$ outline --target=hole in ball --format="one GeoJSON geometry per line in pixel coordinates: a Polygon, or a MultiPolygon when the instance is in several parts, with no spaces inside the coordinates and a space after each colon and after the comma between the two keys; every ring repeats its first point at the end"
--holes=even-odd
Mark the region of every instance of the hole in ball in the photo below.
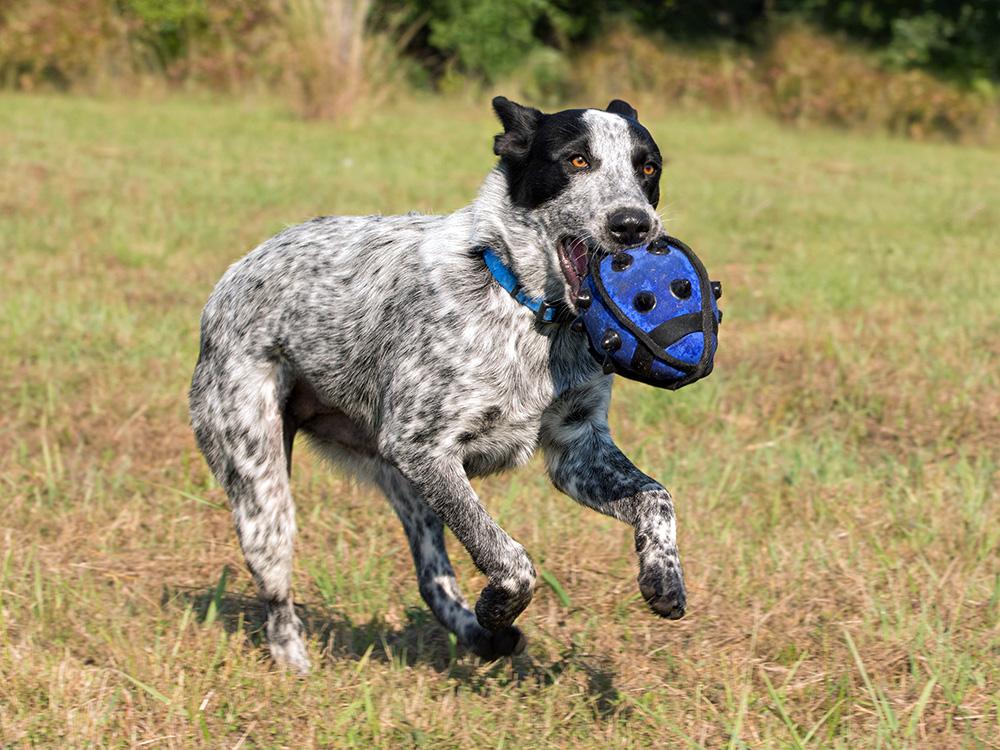
{"type": "Polygon", "coordinates": [[[686,279],[675,279],[670,283],[670,288],[675,297],[682,299],[686,299],[691,296],[692,288],[691,282],[686,279]]]}
{"type": "Polygon", "coordinates": [[[614,255],[611,264],[613,271],[620,272],[631,266],[633,259],[629,253],[621,252],[614,255]]]}
{"type": "Polygon", "coordinates": [[[647,247],[647,252],[656,255],[663,255],[669,253],[671,249],[668,240],[665,238],[661,237],[650,243],[647,247]]]}
{"type": "Polygon", "coordinates": [[[654,293],[647,291],[641,291],[633,298],[633,306],[635,310],[641,313],[646,313],[652,310],[656,304],[656,299],[654,293]]]}

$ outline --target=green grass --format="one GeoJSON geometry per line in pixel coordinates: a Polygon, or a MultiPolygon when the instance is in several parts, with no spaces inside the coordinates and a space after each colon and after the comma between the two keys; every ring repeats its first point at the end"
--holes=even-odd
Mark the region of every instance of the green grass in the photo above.
{"type": "MultiPolygon", "coordinates": [[[[1000,152],[779,128],[765,121],[685,114],[648,121],[669,160],[662,208],[670,229],[693,246],[725,288],[721,350],[713,377],[677,394],[620,382],[612,410],[613,429],[628,453],[675,492],[690,599],[689,615],[677,624],[653,618],[638,597],[630,530],[576,506],[548,486],[539,463],[478,485],[491,512],[526,546],[545,575],[521,622],[531,642],[525,655],[487,666],[458,651],[419,599],[403,534],[381,499],[299,450],[293,480],[300,515],[295,587],[308,626],[315,671],[301,680],[273,670],[260,644],[261,620],[220,493],[192,443],[185,404],[201,305],[227,265],[279,228],[323,213],[449,211],[468,202],[492,162],[488,108],[438,101],[397,104],[353,125],[302,124],[272,110],[180,100],[127,102],[3,95],[0,99],[0,486],[0,745],[68,747],[779,748],[989,748],[1000,735],[1000,300],[1000,152]]],[[[454,544],[460,578],[471,595],[484,583],[454,544]]]]}

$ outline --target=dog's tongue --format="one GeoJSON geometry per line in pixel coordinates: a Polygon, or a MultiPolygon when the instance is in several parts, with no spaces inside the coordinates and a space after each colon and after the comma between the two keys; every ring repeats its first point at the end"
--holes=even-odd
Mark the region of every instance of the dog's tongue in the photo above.
{"type": "Polygon", "coordinates": [[[567,253],[567,255],[578,277],[582,279],[586,276],[588,269],[588,252],[587,244],[581,239],[575,239],[571,241],[567,253]]]}

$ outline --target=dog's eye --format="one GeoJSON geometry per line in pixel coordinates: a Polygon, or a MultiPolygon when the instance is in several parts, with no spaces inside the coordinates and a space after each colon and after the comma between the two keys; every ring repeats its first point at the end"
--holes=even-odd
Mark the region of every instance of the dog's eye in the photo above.
{"type": "Polygon", "coordinates": [[[576,169],[584,169],[589,167],[589,161],[583,156],[579,154],[575,154],[570,159],[570,164],[576,169]]]}
{"type": "Polygon", "coordinates": [[[648,162],[643,166],[642,170],[644,175],[651,176],[656,173],[657,169],[656,163],[648,162]]]}

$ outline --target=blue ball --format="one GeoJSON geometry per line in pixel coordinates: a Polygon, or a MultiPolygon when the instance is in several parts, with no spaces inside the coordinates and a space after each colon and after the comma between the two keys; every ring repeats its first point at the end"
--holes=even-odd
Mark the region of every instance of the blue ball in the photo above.
{"type": "Polygon", "coordinates": [[[576,327],[586,330],[592,355],[609,372],[660,387],[677,389],[706,376],[711,372],[717,345],[718,327],[722,317],[715,300],[721,296],[721,284],[710,281],[703,265],[690,248],[675,238],[663,236],[647,244],[613,254],[593,253],[583,291],[578,301],[582,312],[576,327]]]}

